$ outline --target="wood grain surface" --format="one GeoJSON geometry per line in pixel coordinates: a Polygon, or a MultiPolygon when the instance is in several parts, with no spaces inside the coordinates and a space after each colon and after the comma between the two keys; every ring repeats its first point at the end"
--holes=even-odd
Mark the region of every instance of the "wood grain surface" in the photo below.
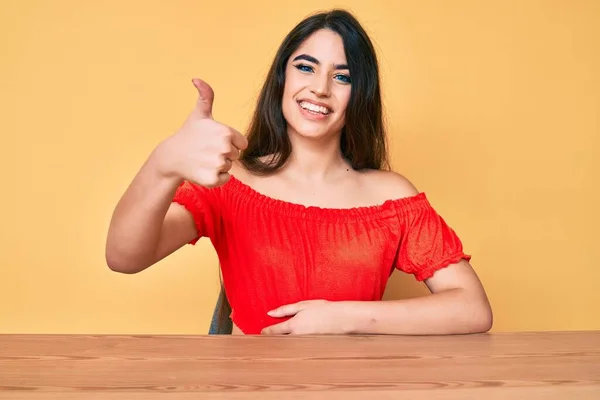
{"type": "Polygon", "coordinates": [[[172,336],[0,335],[0,399],[23,400],[37,399],[170,400],[205,399],[399,399],[472,399],[600,399],[600,332],[541,332],[537,333],[507,333],[438,337],[369,336],[172,336]]]}

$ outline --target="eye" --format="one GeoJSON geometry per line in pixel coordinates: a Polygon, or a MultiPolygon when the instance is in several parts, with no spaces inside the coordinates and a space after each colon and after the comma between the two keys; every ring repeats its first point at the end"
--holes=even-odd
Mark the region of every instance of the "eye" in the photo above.
{"type": "Polygon", "coordinates": [[[351,79],[350,76],[341,74],[337,74],[334,78],[339,81],[345,84],[349,84],[351,83],[351,79]]]}
{"type": "Polygon", "coordinates": [[[302,64],[298,64],[294,67],[303,72],[314,72],[314,68],[308,65],[302,64]]]}

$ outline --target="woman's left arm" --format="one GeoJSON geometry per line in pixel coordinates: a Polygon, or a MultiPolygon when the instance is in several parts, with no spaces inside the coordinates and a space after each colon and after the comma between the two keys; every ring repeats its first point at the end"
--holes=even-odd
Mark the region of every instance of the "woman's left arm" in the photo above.
{"type": "Polygon", "coordinates": [[[434,335],[480,333],[490,330],[493,323],[493,316],[490,304],[481,282],[468,261],[464,260],[441,269],[425,281],[432,293],[426,296],[408,299],[370,302],[341,302],[336,306],[341,309],[339,313],[349,319],[347,325],[352,333],[389,334],[434,335]]]}
{"type": "Polygon", "coordinates": [[[269,315],[276,318],[293,317],[285,321],[265,328],[262,334],[386,334],[409,335],[439,335],[483,333],[491,329],[493,320],[492,311],[486,294],[477,276],[468,261],[464,260],[439,270],[425,282],[432,293],[422,297],[400,300],[374,301],[341,301],[309,300],[283,306],[271,311],[269,315]]]}

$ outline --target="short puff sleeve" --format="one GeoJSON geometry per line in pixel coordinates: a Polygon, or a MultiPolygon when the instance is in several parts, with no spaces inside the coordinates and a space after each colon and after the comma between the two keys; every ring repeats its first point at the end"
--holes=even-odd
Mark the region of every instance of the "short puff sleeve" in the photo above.
{"type": "Polygon", "coordinates": [[[177,189],[173,197],[172,201],[183,206],[190,212],[193,217],[198,234],[196,238],[188,243],[194,245],[202,237],[208,237],[214,242],[219,234],[221,223],[221,214],[219,198],[219,188],[207,188],[184,180],[177,189]]]}
{"type": "Polygon", "coordinates": [[[471,256],[464,253],[462,244],[456,233],[434,209],[429,202],[424,193],[420,193],[397,208],[402,230],[401,239],[397,254],[395,267],[407,273],[414,275],[417,280],[423,281],[433,276],[436,271],[464,259],[470,260],[471,256]]]}

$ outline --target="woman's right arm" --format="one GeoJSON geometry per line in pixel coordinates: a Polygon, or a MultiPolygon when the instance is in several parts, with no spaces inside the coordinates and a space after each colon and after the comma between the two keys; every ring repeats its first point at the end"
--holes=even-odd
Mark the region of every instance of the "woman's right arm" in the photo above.
{"type": "Polygon", "coordinates": [[[199,80],[193,80],[199,94],[196,106],[180,130],[160,144],[152,153],[134,178],[115,208],[111,220],[107,236],[105,256],[108,265],[112,270],[123,273],[137,273],[149,267],[197,237],[198,233],[192,214],[182,206],[172,201],[178,187],[185,180],[207,187],[220,186],[227,182],[232,161],[239,158],[239,151],[248,146],[245,137],[235,130],[217,122],[212,119],[212,103],[214,95],[211,88],[205,83],[199,80]]]}
{"type": "Polygon", "coordinates": [[[137,174],[115,208],[109,227],[106,246],[106,260],[109,267],[115,271],[125,273],[137,273],[152,265],[192,240],[197,234],[192,215],[182,206],[171,201],[181,180],[174,177],[162,176],[157,167],[156,155],[154,152],[137,174]]]}

